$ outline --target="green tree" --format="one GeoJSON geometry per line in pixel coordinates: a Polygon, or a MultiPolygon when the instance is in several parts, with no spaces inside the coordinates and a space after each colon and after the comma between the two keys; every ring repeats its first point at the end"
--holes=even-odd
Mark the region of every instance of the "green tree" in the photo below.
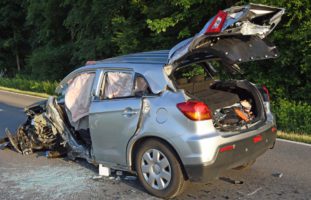
{"type": "Polygon", "coordinates": [[[27,69],[33,78],[41,80],[59,80],[73,69],[73,65],[70,61],[72,56],[71,49],[72,43],[69,32],[63,24],[68,12],[70,8],[63,5],[63,0],[29,0],[27,8],[27,24],[31,27],[32,31],[30,42],[32,49],[31,53],[27,61],[27,69]]]}
{"type": "Polygon", "coordinates": [[[24,59],[27,53],[28,47],[27,39],[28,33],[28,29],[25,23],[25,3],[17,0],[2,0],[0,3],[0,65],[0,69],[6,70],[9,75],[12,75],[17,72],[20,72],[23,67],[24,63],[24,59]]]}

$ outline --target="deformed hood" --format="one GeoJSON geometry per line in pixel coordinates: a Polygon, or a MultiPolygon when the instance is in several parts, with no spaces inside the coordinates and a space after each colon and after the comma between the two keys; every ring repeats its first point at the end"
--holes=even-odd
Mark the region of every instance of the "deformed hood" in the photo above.
{"type": "Polygon", "coordinates": [[[219,11],[218,14],[209,20],[201,31],[193,37],[185,40],[181,42],[172,48],[169,53],[168,62],[169,65],[177,64],[195,54],[200,54],[206,57],[212,56],[220,58],[225,62],[231,64],[256,60],[272,58],[278,56],[277,48],[263,39],[269,34],[270,34],[279,22],[285,11],[283,8],[280,8],[263,5],[254,4],[250,4],[245,6],[235,6],[222,11],[219,11]]]}

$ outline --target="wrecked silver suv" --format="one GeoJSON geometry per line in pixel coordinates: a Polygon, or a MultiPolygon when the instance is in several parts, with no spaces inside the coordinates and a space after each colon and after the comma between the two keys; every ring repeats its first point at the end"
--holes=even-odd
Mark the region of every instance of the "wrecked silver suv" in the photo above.
{"type": "Polygon", "coordinates": [[[61,83],[57,91],[58,97],[51,97],[46,101],[25,108],[28,119],[18,130],[16,134],[6,132],[12,146],[20,153],[29,154],[36,150],[50,150],[51,157],[65,155],[72,159],[83,158],[92,163],[99,164],[109,168],[135,173],[146,190],[155,196],[169,198],[176,196],[182,191],[186,180],[195,181],[205,181],[216,177],[226,169],[247,167],[254,163],[257,158],[274,145],[276,136],[276,126],[274,117],[270,110],[269,95],[267,89],[255,85],[246,80],[215,80],[215,70],[212,64],[217,61],[230,71],[239,71],[238,63],[278,57],[277,48],[264,40],[280,21],[285,9],[251,4],[246,6],[233,7],[220,12],[209,21],[201,31],[193,37],[183,41],[170,50],[137,53],[98,61],[93,61],[69,74],[61,83]]]}

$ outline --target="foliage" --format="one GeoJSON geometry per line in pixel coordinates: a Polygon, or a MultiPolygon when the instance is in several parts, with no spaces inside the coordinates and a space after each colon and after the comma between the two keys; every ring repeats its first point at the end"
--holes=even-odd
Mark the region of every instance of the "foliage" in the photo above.
{"type": "Polygon", "coordinates": [[[56,81],[52,82],[53,81],[36,81],[23,78],[21,78],[17,76],[16,78],[0,78],[0,85],[6,87],[13,88],[26,91],[31,91],[35,92],[44,93],[48,94],[53,95],[56,88],[58,84],[56,81]]]}
{"type": "Polygon", "coordinates": [[[296,141],[300,142],[307,143],[311,144],[311,135],[309,134],[301,134],[292,132],[286,133],[287,132],[278,131],[277,134],[278,138],[280,138],[288,140],[296,141]]]}
{"type": "Polygon", "coordinates": [[[28,28],[25,25],[25,17],[26,13],[25,8],[25,3],[17,0],[2,0],[0,3],[0,65],[0,70],[5,71],[7,74],[12,75],[20,71],[24,64],[24,60],[26,52],[29,51],[29,46],[27,42],[27,35],[29,32],[28,28]]]}
{"type": "Polygon", "coordinates": [[[285,99],[280,99],[276,102],[274,102],[273,109],[276,114],[277,120],[277,124],[279,129],[297,133],[306,133],[311,135],[311,105],[306,103],[299,102],[289,101],[285,99]]]}
{"type": "Polygon", "coordinates": [[[199,65],[195,64],[193,64],[191,65],[186,67],[179,70],[176,78],[183,78],[190,79],[198,75],[205,75],[205,71],[203,67],[199,65]],[[179,73],[182,76],[178,77],[179,73]]]}

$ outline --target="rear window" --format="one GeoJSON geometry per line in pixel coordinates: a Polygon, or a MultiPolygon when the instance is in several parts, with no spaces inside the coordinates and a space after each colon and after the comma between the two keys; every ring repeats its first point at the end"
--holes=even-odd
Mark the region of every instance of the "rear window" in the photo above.
{"type": "Polygon", "coordinates": [[[194,63],[183,67],[177,68],[173,74],[175,82],[175,86],[176,85],[178,89],[183,89],[190,93],[193,93],[194,87],[194,83],[202,83],[208,85],[212,84],[214,81],[214,74],[211,73],[207,66],[209,64],[205,63],[194,63]]]}

